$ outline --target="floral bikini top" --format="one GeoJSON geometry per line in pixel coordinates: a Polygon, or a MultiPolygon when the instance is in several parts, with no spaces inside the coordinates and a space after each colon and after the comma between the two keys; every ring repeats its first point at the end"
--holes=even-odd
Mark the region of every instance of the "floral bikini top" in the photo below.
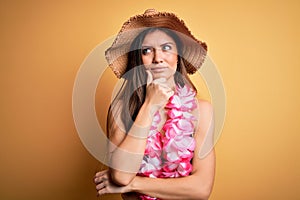
{"type": "MultiPolygon", "coordinates": [[[[166,133],[163,135],[156,129],[161,120],[161,117],[158,111],[155,114],[147,140],[147,143],[142,162],[138,175],[153,178],[173,178],[177,177],[188,176],[192,170],[192,166],[191,161],[195,147],[195,141],[193,137],[194,129],[193,121],[197,119],[190,113],[197,107],[195,96],[195,92],[189,87],[185,85],[184,87],[177,86],[174,95],[169,100],[165,107],[167,111],[167,119],[162,129],[166,133]]],[[[160,200],[140,193],[139,198],[143,200],[145,199],[150,200],[160,200]]]]}

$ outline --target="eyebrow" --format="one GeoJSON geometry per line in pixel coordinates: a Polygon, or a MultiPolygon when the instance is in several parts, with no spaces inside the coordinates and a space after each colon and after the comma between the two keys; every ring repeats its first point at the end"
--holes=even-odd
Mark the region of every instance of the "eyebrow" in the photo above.
{"type": "MultiPolygon", "coordinates": [[[[167,44],[171,45],[169,44],[174,45],[176,44],[173,42],[166,42],[162,44],[159,46],[169,45],[167,44]]],[[[149,45],[145,44],[147,45],[142,45],[142,48],[151,47],[153,46],[149,45]]]]}

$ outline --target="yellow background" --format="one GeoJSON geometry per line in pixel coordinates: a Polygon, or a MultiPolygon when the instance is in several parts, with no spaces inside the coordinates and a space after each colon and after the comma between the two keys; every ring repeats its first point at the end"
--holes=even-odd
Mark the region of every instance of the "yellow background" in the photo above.
{"type": "MultiPolygon", "coordinates": [[[[125,1],[111,0],[102,1],[0,1],[1,24],[0,41],[1,46],[0,73],[1,93],[0,104],[1,108],[0,129],[0,199],[7,200],[21,199],[66,200],[97,199],[92,178],[96,169],[102,168],[98,161],[91,156],[82,144],[77,134],[72,117],[72,90],[77,71],[84,59],[94,47],[109,37],[117,33],[123,22],[133,15],[141,13],[148,8],[174,12],[184,20],[195,36],[207,42],[210,56],[218,67],[223,79],[227,96],[227,108],[226,119],[222,135],[216,146],[217,160],[216,178],[211,200],[300,199],[300,157],[299,153],[300,111],[299,75],[300,71],[300,1],[220,1],[183,1],[173,0],[157,1],[131,0],[125,1]]],[[[97,91],[97,106],[101,106],[101,92],[97,91]]],[[[106,113],[97,112],[102,125],[106,113]]],[[[100,199],[119,199],[118,195],[111,195],[100,199]]],[[[113,77],[108,69],[108,76],[113,77]]]]}

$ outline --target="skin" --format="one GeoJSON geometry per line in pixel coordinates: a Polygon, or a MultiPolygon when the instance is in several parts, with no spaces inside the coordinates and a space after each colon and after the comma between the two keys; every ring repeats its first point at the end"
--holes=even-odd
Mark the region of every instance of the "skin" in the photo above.
{"type": "MultiPolygon", "coordinates": [[[[210,103],[199,99],[197,109],[193,114],[197,117],[199,126],[196,127],[194,137],[196,142],[195,155],[192,162],[193,168],[191,175],[179,178],[152,178],[136,176],[141,163],[146,145],[146,138],[155,112],[158,111],[162,114],[161,127],[165,121],[164,108],[169,99],[174,93],[175,84],[174,77],[177,65],[177,49],[174,40],[165,33],[158,30],[146,35],[142,45],[142,59],[147,71],[148,75],[146,94],[145,101],[140,110],[132,127],[126,135],[119,127],[112,127],[109,137],[112,143],[116,145],[109,148],[112,153],[111,160],[112,168],[96,173],[94,180],[98,195],[110,193],[118,193],[137,192],[164,199],[208,199],[212,189],[213,185],[215,169],[215,154],[213,148],[205,158],[200,159],[196,154],[201,151],[202,144],[206,137],[212,137],[208,139],[213,139],[212,135],[208,134],[209,130],[213,127],[213,109],[210,103]],[[136,137],[137,133],[139,136],[143,135],[146,137],[136,137]]],[[[125,199],[134,199],[136,198],[124,195],[125,199]]]]}
{"type": "Polygon", "coordinates": [[[165,33],[161,31],[156,31],[146,35],[142,44],[142,60],[147,70],[151,72],[154,80],[160,78],[165,78],[168,86],[172,88],[175,84],[173,77],[177,67],[177,49],[175,41],[169,36],[165,33]]]}

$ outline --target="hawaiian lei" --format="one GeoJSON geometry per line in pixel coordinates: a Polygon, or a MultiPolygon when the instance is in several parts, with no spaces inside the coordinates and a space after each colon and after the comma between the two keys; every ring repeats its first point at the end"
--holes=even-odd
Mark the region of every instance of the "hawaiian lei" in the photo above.
{"type": "MultiPolygon", "coordinates": [[[[190,112],[197,107],[195,96],[195,92],[189,87],[185,85],[184,87],[177,86],[174,95],[169,100],[165,108],[167,111],[167,119],[163,127],[165,134],[164,136],[156,129],[161,120],[161,117],[158,111],[155,113],[147,140],[147,143],[143,160],[138,175],[155,178],[171,178],[187,176],[191,173],[192,169],[191,160],[193,157],[195,146],[195,141],[193,137],[194,129],[193,121],[197,119],[190,112]]],[[[140,193],[139,197],[143,200],[160,200],[157,198],[148,196],[140,193]]]]}

